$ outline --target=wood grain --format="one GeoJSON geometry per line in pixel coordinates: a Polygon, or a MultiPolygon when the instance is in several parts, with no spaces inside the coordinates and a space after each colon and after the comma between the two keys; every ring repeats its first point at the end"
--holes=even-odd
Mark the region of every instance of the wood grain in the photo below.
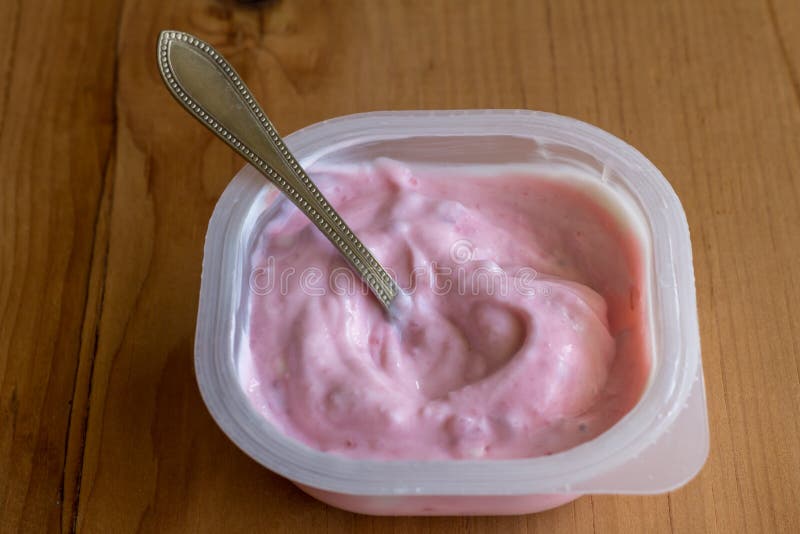
{"type": "Polygon", "coordinates": [[[20,3],[4,3],[0,18],[0,175],[3,196],[0,205],[0,299],[0,529],[30,532],[59,529],[65,510],[71,515],[72,506],[64,502],[67,438],[71,428],[71,412],[89,282],[87,267],[91,261],[98,208],[107,163],[111,155],[113,85],[115,53],[113,47],[97,47],[89,38],[113,42],[117,30],[115,22],[117,5],[39,1],[36,6],[20,3]]]}
{"type": "Polygon", "coordinates": [[[36,2],[0,0],[0,501],[0,532],[329,532],[412,533],[641,532],[795,532],[800,530],[800,316],[800,5],[794,0],[495,1],[283,0],[248,6],[220,0],[43,0],[36,2]],[[532,516],[487,518],[380,518],[355,515],[324,506],[250,460],[227,440],[204,409],[192,372],[192,349],[204,231],[215,201],[241,162],[177,106],[162,87],[155,66],[154,40],[163,28],[183,29],[207,39],[233,61],[283,133],[337,115],[378,109],[527,108],[554,111],[591,122],[636,145],[664,172],[684,203],[692,233],[711,434],[711,455],[702,473],[684,488],[659,496],[587,496],[556,510],[532,516]]]}

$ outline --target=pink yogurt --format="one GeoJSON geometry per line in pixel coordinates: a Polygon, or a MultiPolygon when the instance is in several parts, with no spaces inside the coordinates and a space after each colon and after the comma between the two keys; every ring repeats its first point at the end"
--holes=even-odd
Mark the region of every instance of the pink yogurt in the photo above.
{"type": "Polygon", "coordinates": [[[354,458],[385,459],[522,458],[548,455],[580,445],[606,431],[636,404],[647,382],[651,359],[646,349],[642,257],[635,235],[618,214],[564,176],[552,176],[521,167],[481,172],[466,167],[440,168],[411,167],[390,159],[370,163],[315,168],[313,176],[330,202],[407,292],[409,309],[403,321],[392,321],[331,244],[295,207],[285,202],[281,212],[265,225],[252,258],[249,350],[240,363],[240,383],[255,410],[286,434],[316,449],[354,458]]]}

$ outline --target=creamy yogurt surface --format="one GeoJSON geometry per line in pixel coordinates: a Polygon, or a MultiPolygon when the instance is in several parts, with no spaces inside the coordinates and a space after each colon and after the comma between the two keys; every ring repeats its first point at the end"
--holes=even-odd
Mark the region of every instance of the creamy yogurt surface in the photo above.
{"type": "Polygon", "coordinates": [[[408,308],[402,321],[391,320],[326,238],[288,200],[264,226],[251,259],[248,345],[239,358],[239,380],[254,409],[284,433],[316,449],[358,458],[393,459],[517,458],[547,455],[574,447],[606,431],[636,404],[646,386],[651,364],[647,341],[642,242],[623,214],[563,170],[515,167],[421,167],[388,160],[312,168],[312,175],[333,206],[406,291],[408,308]]]}

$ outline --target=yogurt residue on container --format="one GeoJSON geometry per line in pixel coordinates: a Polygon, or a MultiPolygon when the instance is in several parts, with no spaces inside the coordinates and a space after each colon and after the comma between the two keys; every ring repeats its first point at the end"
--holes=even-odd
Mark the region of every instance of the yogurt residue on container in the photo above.
{"type": "Polygon", "coordinates": [[[250,279],[249,342],[239,360],[240,383],[255,410],[286,434],[314,448],[357,458],[390,459],[517,458],[547,455],[574,447],[601,434],[632,409],[644,391],[650,369],[644,292],[644,254],[639,236],[620,208],[565,170],[502,166],[479,168],[409,166],[389,159],[366,163],[313,168],[314,178],[331,203],[408,294],[408,311],[402,326],[390,318],[327,239],[289,201],[266,223],[254,249],[250,279]]]}

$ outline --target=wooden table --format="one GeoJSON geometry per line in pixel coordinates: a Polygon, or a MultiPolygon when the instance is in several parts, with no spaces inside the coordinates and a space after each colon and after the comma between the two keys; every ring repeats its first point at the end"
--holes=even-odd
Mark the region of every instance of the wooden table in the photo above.
{"type": "Polygon", "coordinates": [[[218,0],[38,0],[0,0],[0,525],[0,531],[170,532],[371,533],[678,532],[797,532],[800,527],[800,267],[800,5],[796,0],[464,1],[282,0],[249,7],[218,0]],[[315,501],[246,457],[217,428],[201,402],[193,373],[192,350],[204,232],[216,200],[241,161],[175,104],[161,85],[154,62],[156,33],[168,26],[198,34],[228,54],[284,133],[333,116],[368,110],[418,108],[530,108],[557,112],[589,121],[633,143],[664,172],[682,199],[692,231],[712,449],[703,472],[683,489],[659,496],[587,496],[553,511],[525,517],[473,518],[375,518],[342,512],[315,501]]]}

